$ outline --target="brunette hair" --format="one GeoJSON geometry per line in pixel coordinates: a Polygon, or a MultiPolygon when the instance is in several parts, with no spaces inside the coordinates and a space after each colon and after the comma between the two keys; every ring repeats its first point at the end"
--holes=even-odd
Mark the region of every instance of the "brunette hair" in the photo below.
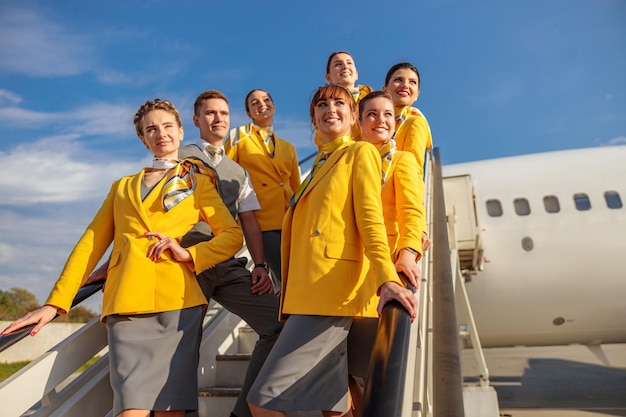
{"type": "Polygon", "coordinates": [[[156,110],[163,110],[168,112],[175,116],[176,121],[179,127],[182,127],[182,120],[179,112],[173,104],[170,101],[158,98],[146,101],[143,105],[141,105],[134,116],[133,120],[138,137],[143,137],[142,124],[144,116],[150,112],[156,110]]]}
{"type": "Polygon", "coordinates": [[[198,95],[194,103],[194,115],[199,116],[199,112],[204,102],[209,99],[221,99],[225,101],[227,105],[229,104],[227,99],[225,95],[221,92],[216,90],[208,90],[198,95]]]}
{"type": "Polygon", "coordinates": [[[373,99],[381,97],[389,100],[393,104],[392,96],[388,93],[383,91],[372,91],[362,98],[359,103],[358,108],[358,121],[362,120],[363,109],[366,102],[373,99]]]}
{"type": "Polygon", "coordinates": [[[417,67],[412,64],[408,62],[403,62],[396,64],[390,68],[386,75],[385,82],[384,86],[387,86],[392,77],[393,73],[400,69],[409,69],[416,73],[418,80],[418,89],[419,91],[421,78],[418,70],[417,67]]]}

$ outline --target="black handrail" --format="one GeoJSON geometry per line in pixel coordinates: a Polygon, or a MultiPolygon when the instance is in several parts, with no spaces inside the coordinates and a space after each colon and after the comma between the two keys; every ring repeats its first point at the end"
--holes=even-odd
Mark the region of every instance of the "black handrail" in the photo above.
{"type": "Polygon", "coordinates": [[[406,359],[408,355],[411,323],[411,319],[408,312],[399,302],[393,300],[384,305],[377,329],[376,339],[371,358],[364,392],[362,417],[401,417],[407,363],[406,359]]]}
{"type": "MultiPolygon", "coordinates": [[[[8,335],[0,335],[0,353],[27,336],[35,326],[34,324],[18,330],[8,335]]],[[[83,287],[79,290],[72,303],[72,307],[76,306],[94,294],[100,291],[104,284],[104,280],[102,281],[97,281],[83,287]]],[[[55,318],[59,316],[58,314],[55,318]]]]}
{"type": "Polygon", "coordinates": [[[433,406],[434,416],[451,417],[464,417],[463,392],[463,382],[461,370],[452,268],[450,261],[450,252],[443,186],[442,171],[438,148],[434,148],[433,153],[433,190],[432,194],[433,228],[432,232],[433,248],[433,348],[433,406]]]}

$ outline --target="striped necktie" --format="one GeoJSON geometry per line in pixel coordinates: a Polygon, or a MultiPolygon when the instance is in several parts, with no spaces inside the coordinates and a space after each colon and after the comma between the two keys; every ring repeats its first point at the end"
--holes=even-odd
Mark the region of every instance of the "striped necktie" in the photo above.
{"type": "Polygon", "coordinates": [[[209,159],[212,165],[215,166],[220,162],[224,153],[224,151],[221,147],[217,147],[208,143],[207,143],[204,148],[205,152],[209,155],[209,159]]]}

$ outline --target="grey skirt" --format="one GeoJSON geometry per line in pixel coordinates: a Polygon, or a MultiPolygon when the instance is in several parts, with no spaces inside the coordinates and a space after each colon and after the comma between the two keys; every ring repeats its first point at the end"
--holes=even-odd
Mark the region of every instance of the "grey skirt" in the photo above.
{"type": "Polygon", "coordinates": [[[168,411],[175,410],[196,410],[198,402],[197,374],[201,328],[204,310],[202,306],[151,314],[127,315],[112,315],[107,317],[106,323],[108,334],[110,370],[110,380],[114,395],[113,415],[117,415],[124,410],[136,409],[168,411]]]}
{"type": "Polygon", "coordinates": [[[249,402],[268,409],[283,411],[305,411],[320,410],[345,412],[349,408],[347,349],[347,338],[353,317],[340,317],[291,315],[286,321],[283,329],[250,390],[247,398],[249,402]]]}

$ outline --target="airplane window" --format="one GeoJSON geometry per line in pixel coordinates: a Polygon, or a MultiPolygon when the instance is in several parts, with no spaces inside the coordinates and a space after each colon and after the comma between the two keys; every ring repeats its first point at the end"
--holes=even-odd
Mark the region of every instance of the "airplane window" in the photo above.
{"type": "Polygon", "coordinates": [[[615,191],[608,191],[604,193],[605,200],[608,208],[613,209],[619,209],[623,206],[619,193],[615,191]]]}
{"type": "Polygon", "coordinates": [[[591,204],[588,196],[584,193],[576,193],[573,197],[575,204],[577,210],[581,211],[590,210],[591,208],[591,204]]]}
{"type": "Polygon", "coordinates": [[[518,198],[514,200],[514,206],[516,214],[520,215],[521,216],[529,215],[530,213],[530,208],[528,200],[524,198],[518,198]]]}
{"type": "Polygon", "coordinates": [[[491,199],[493,200],[487,200],[486,203],[487,213],[488,211],[489,216],[494,217],[498,217],[502,216],[503,213],[502,208],[500,201],[496,199],[491,199]]]}
{"type": "Polygon", "coordinates": [[[544,207],[547,213],[556,213],[560,211],[560,206],[558,198],[555,196],[545,196],[543,199],[544,207]]]}

